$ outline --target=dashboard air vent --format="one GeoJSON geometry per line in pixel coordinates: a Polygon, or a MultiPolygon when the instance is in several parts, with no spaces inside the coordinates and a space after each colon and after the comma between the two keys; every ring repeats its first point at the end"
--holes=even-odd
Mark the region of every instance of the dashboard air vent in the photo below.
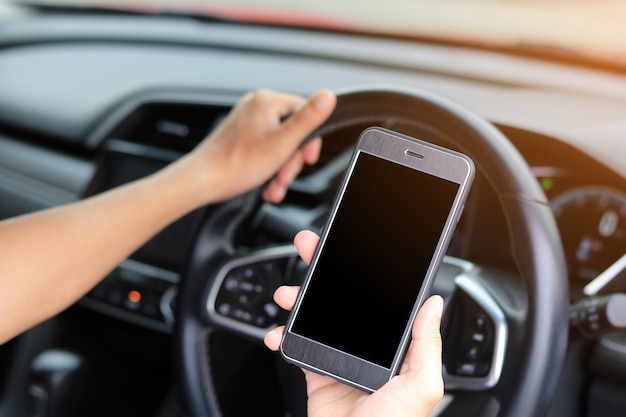
{"type": "Polygon", "coordinates": [[[185,152],[190,150],[194,147],[211,131],[217,126],[230,110],[229,106],[216,106],[204,104],[164,103],[147,103],[139,106],[120,123],[116,127],[109,136],[118,139],[185,152]]]}

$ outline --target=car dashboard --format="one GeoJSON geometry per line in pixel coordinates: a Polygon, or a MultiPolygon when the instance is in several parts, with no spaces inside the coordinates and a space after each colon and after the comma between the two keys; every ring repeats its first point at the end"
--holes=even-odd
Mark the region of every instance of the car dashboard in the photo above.
{"type": "MultiPolygon", "coordinates": [[[[585,286],[626,253],[626,78],[623,74],[466,47],[349,33],[198,20],[180,17],[50,14],[27,15],[4,22],[0,36],[0,218],[7,218],[79,200],[151,173],[182,156],[212,131],[245,92],[265,88],[307,95],[322,87],[340,91],[355,85],[400,85],[427,90],[454,100],[492,122],[520,151],[550,202],[562,238],[569,274],[569,296],[573,303],[585,297],[585,286]]],[[[91,396],[102,415],[157,415],[163,403],[154,400],[155,392],[165,399],[173,386],[169,340],[174,330],[177,286],[184,271],[187,252],[202,218],[214,208],[208,206],[177,221],[140,249],[69,310],[10,342],[0,349],[3,412],[25,409],[20,391],[28,381],[28,364],[39,352],[58,346],[82,352],[96,362],[100,381],[91,396]]],[[[260,233],[249,238],[250,247],[288,242],[303,223],[321,226],[358,131],[326,139],[320,164],[306,169],[291,187],[283,205],[266,204],[258,221],[260,233]]],[[[626,410],[622,394],[626,388],[624,333],[618,332],[597,345],[595,352],[573,353],[563,372],[589,381],[572,388],[565,376],[551,416],[607,416],[606,410],[626,410]],[[584,390],[584,402],[570,399],[572,390],[584,390]],[[582,371],[578,360],[586,358],[582,371]]],[[[498,203],[485,182],[480,180],[467,205],[470,210],[460,223],[449,254],[480,261],[503,270],[514,268],[498,203]]],[[[612,283],[611,292],[626,292],[626,279],[612,283]]]]}

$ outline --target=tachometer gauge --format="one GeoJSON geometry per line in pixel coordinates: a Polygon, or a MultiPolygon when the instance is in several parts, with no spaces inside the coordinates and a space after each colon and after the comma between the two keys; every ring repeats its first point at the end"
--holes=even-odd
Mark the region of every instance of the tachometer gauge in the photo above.
{"type": "Polygon", "coordinates": [[[557,221],[564,247],[569,274],[572,296],[582,295],[582,288],[623,255],[626,251],[626,193],[612,188],[588,186],[574,189],[561,194],[552,200],[551,205],[557,221]]]}

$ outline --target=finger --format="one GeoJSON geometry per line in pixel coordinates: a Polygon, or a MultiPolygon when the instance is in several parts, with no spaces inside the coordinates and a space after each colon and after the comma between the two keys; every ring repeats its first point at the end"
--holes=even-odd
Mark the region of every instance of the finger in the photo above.
{"type": "Polygon", "coordinates": [[[292,138],[298,138],[302,140],[327,119],[335,108],[336,102],[336,97],[330,90],[321,90],[310,97],[307,102],[284,122],[279,134],[281,140],[292,138]]]}
{"type": "Polygon", "coordinates": [[[280,286],[274,293],[273,297],[275,302],[282,308],[286,310],[291,310],[295,303],[300,287],[298,286],[280,286]]]}
{"type": "MultiPolygon", "coordinates": [[[[433,295],[423,304],[416,317],[412,332],[412,340],[421,348],[427,349],[428,353],[441,355],[441,339],[440,326],[443,307],[443,298],[437,295],[433,295]]],[[[423,357],[423,355],[418,356],[423,357]]]]}
{"type": "Polygon", "coordinates": [[[306,104],[307,100],[300,96],[267,89],[259,89],[259,90],[245,94],[238,107],[250,106],[255,114],[264,114],[257,111],[260,109],[273,109],[268,113],[273,115],[272,118],[276,117],[279,119],[292,113],[296,109],[302,108],[306,104]]]}
{"type": "Polygon", "coordinates": [[[290,171],[296,169],[291,166],[285,166],[263,189],[262,196],[265,201],[276,204],[281,202],[284,198],[287,192],[292,177],[296,175],[290,172],[283,172],[283,170],[290,171]]]}
{"type": "Polygon", "coordinates": [[[303,230],[296,235],[294,239],[294,243],[299,254],[302,259],[308,264],[310,263],[316,248],[319,241],[319,237],[313,232],[307,230],[303,230]]]}
{"type": "Polygon", "coordinates": [[[284,326],[280,326],[266,333],[264,337],[264,344],[270,349],[274,351],[279,350],[282,337],[284,329],[284,326]]]}
{"type": "MultiPolygon", "coordinates": [[[[443,300],[440,296],[436,295],[429,298],[423,305],[417,315],[412,331],[412,345],[407,357],[408,367],[410,371],[414,371],[423,379],[435,381],[441,381],[442,365],[442,344],[440,328],[443,305],[443,300]]],[[[444,388],[434,385],[434,389],[444,388]]]]}
{"type": "MultiPolygon", "coordinates": [[[[320,407],[324,408],[325,397],[322,393],[321,397],[313,398],[313,393],[320,391],[327,390],[331,392],[332,397],[337,398],[340,403],[342,402],[342,397],[346,399],[346,396],[366,396],[367,394],[361,391],[357,391],[347,385],[340,383],[334,378],[316,373],[305,369],[301,369],[305,377],[307,389],[307,394],[309,398],[309,409],[314,409],[320,407]]],[[[347,406],[352,403],[352,399],[347,399],[347,406]]],[[[343,413],[339,412],[338,415],[343,413]]]]}
{"type": "Polygon", "coordinates": [[[282,187],[287,188],[289,185],[295,178],[301,170],[304,164],[304,158],[302,153],[298,152],[291,157],[280,169],[271,181],[282,187]]]}
{"type": "Polygon", "coordinates": [[[297,95],[270,90],[263,90],[272,96],[270,97],[271,101],[279,105],[279,114],[282,119],[298,111],[307,103],[307,99],[299,95],[297,95]]]}
{"type": "Polygon", "coordinates": [[[304,162],[309,165],[315,164],[318,160],[321,152],[322,144],[322,139],[319,137],[313,139],[304,145],[301,150],[303,157],[304,162]]]}
{"type": "Polygon", "coordinates": [[[276,181],[272,180],[271,182],[266,185],[262,192],[262,199],[270,203],[278,203],[283,200],[286,193],[286,188],[276,181]]]}
{"type": "Polygon", "coordinates": [[[319,157],[321,150],[322,140],[318,137],[307,143],[302,147],[300,151],[295,153],[281,169],[277,175],[278,178],[282,183],[287,185],[291,183],[301,171],[304,165],[304,164],[311,165],[315,164],[319,157]]]}
{"type": "Polygon", "coordinates": [[[304,164],[314,164],[318,159],[321,149],[321,138],[317,138],[308,143],[287,162],[264,188],[263,193],[264,200],[273,203],[278,203],[283,200],[289,186],[301,171],[304,164]]]}

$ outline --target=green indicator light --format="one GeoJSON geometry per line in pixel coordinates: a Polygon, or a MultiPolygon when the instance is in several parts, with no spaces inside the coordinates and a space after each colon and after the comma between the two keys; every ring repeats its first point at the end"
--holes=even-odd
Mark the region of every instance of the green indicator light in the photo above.
{"type": "Polygon", "coordinates": [[[554,182],[553,178],[545,177],[540,180],[541,187],[545,190],[543,191],[550,191],[554,186],[554,182]]]}

